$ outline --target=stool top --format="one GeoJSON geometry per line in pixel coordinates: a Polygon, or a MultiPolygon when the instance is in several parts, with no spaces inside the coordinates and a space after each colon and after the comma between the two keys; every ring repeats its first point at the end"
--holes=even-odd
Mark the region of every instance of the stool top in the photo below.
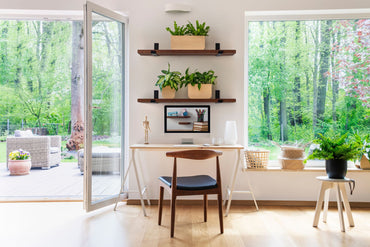
{"type": "Polygon", "coordinates": [[[322,181],[331,182],[349,182],[352,180],[350,179],[345,177],[344,179],[328,178],[328,176],[319,176],[315,178],[322,181]]]}

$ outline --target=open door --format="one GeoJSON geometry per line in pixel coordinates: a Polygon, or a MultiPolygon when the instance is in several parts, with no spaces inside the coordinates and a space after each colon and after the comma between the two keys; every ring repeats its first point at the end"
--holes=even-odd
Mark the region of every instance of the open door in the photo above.
{"type": "Polygon", "coordinates": [[[84,8],[85,52],[85,136],[84,159],[84,207],[87,212],[115,203],[122,186],[125,156],[125,80],[125,68],[126,44],[125,40],[127,36],[127,18],[117,13],[87,1],[84,8]]]}

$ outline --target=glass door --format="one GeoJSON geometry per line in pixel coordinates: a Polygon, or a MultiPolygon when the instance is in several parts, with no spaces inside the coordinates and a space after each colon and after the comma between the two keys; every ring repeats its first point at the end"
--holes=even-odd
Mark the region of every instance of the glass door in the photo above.
{"type": "Polygon", "coordinates": [[[125,152],[124,146],[125,134],[124,128],[125,118],[124,110],[125,106],[125,45],[124,41],[127,33],[127,19],[119,14],[87,1],[84,7],[85,47],[85,114],[86,130],[85,134],[84,187],[84,207],[87,212],[115,203],[119,193],[123,179],[125,152]]]}

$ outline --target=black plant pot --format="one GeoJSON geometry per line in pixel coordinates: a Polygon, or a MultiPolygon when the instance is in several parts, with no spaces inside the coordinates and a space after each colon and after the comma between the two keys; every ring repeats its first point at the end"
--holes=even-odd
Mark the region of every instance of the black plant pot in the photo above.
{"type": "Polygon", "coordinates": [[[329,178],[340,179],[346,178],[345,177],[347,173],[347,160],[326,160],[326,172],[329,178]]]}

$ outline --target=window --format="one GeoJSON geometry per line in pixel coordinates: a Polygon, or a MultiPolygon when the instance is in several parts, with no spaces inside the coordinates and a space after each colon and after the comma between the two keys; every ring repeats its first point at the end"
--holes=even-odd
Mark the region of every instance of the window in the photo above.
{"type": "Polygon", "coordinates": [[[346,15],[337,15],[330,19],[324,19],[318,14],[315,19],[310,16],[293,16],[288,14],[283,17],[249,16],[247,12],[247,25],[248,91],[248,145],[271,150],[270,160],[277,160],[280,150],[270,142],[284,143],[291,142],[304,144],[313,140],[318,133],[324,133],[333,132],[342,134],[348,132],[368,133],[370,124],[370,21],[368,12],[366,18],[346,18],[346,15]]]}

